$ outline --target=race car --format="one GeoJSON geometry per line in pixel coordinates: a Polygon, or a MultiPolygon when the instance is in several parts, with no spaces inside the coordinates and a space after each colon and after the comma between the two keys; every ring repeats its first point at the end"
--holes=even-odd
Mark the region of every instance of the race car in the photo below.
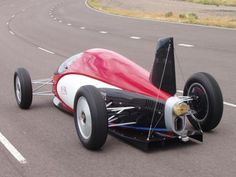
{"type": "Polygon", "coordinates": [[[80,141],[88,150],[99,150],[105,143],[107,138],[108,132],[139,148],[146,149],[153,145],[161,145],[176,142],[180,142],[195,141],[202,142],[203,138],[203,131],[210,131],[217,127],[222,118],[223,108],[223,102],[221,90],[215,79],[210,74],[203,72],[199,72],[194,74],[187,80],[183,90],[183,95],[177,95],[175,67],[174,46],[173,37],[159,39],[157,45],[153,67],[150,73],[140,66],[121,55],[112,51],[98,48],[87,50],[69,58],[62,63],[52,77],[47,79],[32,80],[27,70],[23,68],[18,68],[14,74],[14,88],[17,105],[22,109],[29,109],[32,103],[33,96],[39,95],[43,96],[53,95],[53,102],[56,107],[74,116],[75,128],[80,141]],[[48,84],[51,88],[48,90],[44,89],[48,84]]]}

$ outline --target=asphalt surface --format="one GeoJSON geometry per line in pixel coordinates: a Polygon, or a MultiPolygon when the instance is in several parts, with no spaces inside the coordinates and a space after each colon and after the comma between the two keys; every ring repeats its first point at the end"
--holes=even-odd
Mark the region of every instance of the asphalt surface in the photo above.
{"type": "Polygon", "coordinates": [[[98,152],[91,152],[84,149],[78,140],[74,126],[73,118],[59,111],[53,106],[51,97],[35,97],[31,110],[23,111],[18,108],[15,101],[13,89],[13,73],[17,67],[24,67],[28,69],[34,79],[50,77],[62,61],[67,57],[89,48],[99,47],[114,50],[126,56],[149,70],[153,61],[156,42],[159,37],[171,36],[175,38],[177,61],[177,69],[178,89],[182,89],[185,81],[194,72],[203,71],[211,73],[221,86],[225,101],[235,104],[236,100],[235,92],[236,88],[236,31],[224,29],[187,25],[164,23],[153,21],[145,21],[108,15],[92,10],[85,5],[84,0],[69,0],[65,1],[59,0],[0,0],[0,54],[1,68],[0,73],[1,77],[0,106],[0,132],[10,141],[26,160],[26,163],[21,163],[15,159],[7,149],[0,142],[0,177],[42,177],[81,176],[85,177],[98,176],[102,177],[109,176],[154,176],[235,176],[236,172],[236,130],[235,107],[225,105],[224,114],[220,124],[213,132],[204,134],[204,143],[200,144],[193,143],[162,148],[148,153],[141,151],[114,138],[109,136],[103,149],[98,152]]]}

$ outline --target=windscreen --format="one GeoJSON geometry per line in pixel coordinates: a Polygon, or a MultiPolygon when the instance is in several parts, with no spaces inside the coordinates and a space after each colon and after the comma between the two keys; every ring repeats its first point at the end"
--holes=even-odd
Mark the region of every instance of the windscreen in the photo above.
{"type": "Polygon", "coordinates": [[[79,53],[79,54],[74,55],[71,57],[67,59],[60,65],[58,69],[58,73],[62,73],[72,65],[76,60],[80,59],[80,58],[83,53],[79,53]]]}

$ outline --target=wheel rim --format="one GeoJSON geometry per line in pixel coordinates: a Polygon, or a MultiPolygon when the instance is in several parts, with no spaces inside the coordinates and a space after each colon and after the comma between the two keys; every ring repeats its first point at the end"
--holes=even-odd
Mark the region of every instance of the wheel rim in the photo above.
{"type": "Polygon", "coordinates": [[[81,96],[78,101],[77,104],[77,122],[79,129],[80,133],[84,139],[89,139],[91,135],[92,131],[92,122],[90,109],[87,101],[85,97],[81,96]]]}
{"type": "Polygon", "coordinates": [[[17,100],[20,104],[21,101],[22,93],[21,89],[21,85],[20,80],[18,76],[16,76],[15,87],[15,89],[17,100]]]}
{"type": "Polygon", "coordinates": [[[209,112],[209,101],[207,93],[204,87],[199,83],[193,83],[189,88],[187,94],[189,96],[196,97],[196,100],[193,100],[190,104],[190,108],[195,111],[196,111],[193,115],[195,120],[199,121],[200,122],[204,121],[207,117],[209,112]]]}

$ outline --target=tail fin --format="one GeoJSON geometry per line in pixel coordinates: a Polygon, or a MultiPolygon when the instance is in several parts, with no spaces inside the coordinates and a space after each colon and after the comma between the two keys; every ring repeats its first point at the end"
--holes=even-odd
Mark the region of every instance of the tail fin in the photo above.
{"type": "Polygon", "coordinates": [[[150,76],[150,80],[154,86],[170,94],[170,95],[174,95],[176,92],[176,82],[175,67],[174,54],[174,50],[173,37],[168,37],[170,38],[163,38],[158,41],[157,46],[155,57],[155,59],[150,76]]]}

